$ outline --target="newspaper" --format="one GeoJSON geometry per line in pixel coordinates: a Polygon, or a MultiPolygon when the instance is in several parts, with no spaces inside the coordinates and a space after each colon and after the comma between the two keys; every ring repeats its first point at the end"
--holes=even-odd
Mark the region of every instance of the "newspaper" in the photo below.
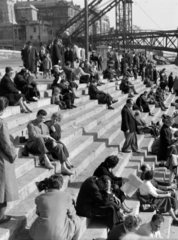
{"type": "Polygon", "coordinates": [[[133,195],[141,185],[143,183],[142,180],[135,175],[131,173],[128,177],[128,182],[125,183],[121,188],[121,189],[127,196],[132,197],[133,195]]]}

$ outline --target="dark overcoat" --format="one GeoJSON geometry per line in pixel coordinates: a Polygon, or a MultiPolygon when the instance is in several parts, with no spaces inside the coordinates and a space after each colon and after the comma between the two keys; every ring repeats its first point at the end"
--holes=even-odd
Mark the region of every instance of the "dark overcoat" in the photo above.
{"type": "Polygon", "coordinates": [[[121,112],[122,120],[121,125],[121,129],[124,133],[125,132],[128,130],[131,132],[129,133],[135,132],[137,131],[136,120],[130,109],[125,105],[122,110],[121,112]]]}
{"type": "Polygon", "coordinates": [[[38,55],[36,48],[32,47],[30,48],[25,48],[23,53],[24,67],[28,69],[30,72],[35,73],[37,72],[37,62],[39,58],[38,55]]]}

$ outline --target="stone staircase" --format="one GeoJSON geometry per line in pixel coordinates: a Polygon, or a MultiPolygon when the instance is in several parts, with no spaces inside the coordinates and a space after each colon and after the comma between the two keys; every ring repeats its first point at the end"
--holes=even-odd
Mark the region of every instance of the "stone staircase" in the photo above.
{"type": "MultiPolygon", "coordinates": [[[[21,157],[21,150],[23,145],[19,143],[19,136],[26,136],[27,132],[26,126],[29,121],[35,118],[38,110],[44,108],[48,113],[48,119],[55,112],[60,111],[62,115],[61,128],[62,126],[62,140],[66,145],[70,154],[70,160],[76,169],[76,173],[73,177],[64,176],[64,182],[63,189],[71,194],[76,198],[80,187],[82,183],[87,177],[91,176],[98,165],[108,156],[112,154],[118,155],[121,159],[118,165],[114,170],[118,176],[128,176],[130,172],[140,175],[139,168],[142,162],[146,161],[153,165],[156,171],[156,177],[161,178],[167,177],[167,171],[164,169],[157,170],[157,161],[156,156],[149,155],[150,147],[154,139],[146,135],[138,135],[138,142],[142,153],[138,156],[130,153],[119,153],[124,141],[124,136],[120,129],[121,119],[121,110],[127,98],[128,95],[122,94],[117,83],[109,83],[105,80],[105,84],[98,88],[109,93],[115,98],[119,100],[114,106],[115,110],[108,110],[106,105],[99,105],[96,100],[89,100],[88,91],[86,84],[80,84],[77,94],[81,97],[75,101],[77,108],[70,110],[59,110],[58,106],[50,104],[51,89],[49,89],[50,81],[39,80],[39,88],[42,97],[38,103],[29,103],[33,109],[33,113],[27,114],[20,114],[20,107],[8,107],[4,116],[5,120],[8,125],[9,131],[19,153],[19,157],[16,162],[15,169],[19,190],[20,200],[8,204],[7,213],[12,216],[12,220],[0,226],[0,240],[30,240],[28,233],[28,228],[36,218],[34,198],[39,194],[36,188],[35,182],[40,181],[56,172],[60,172],[60,164],[55,162],[55,170],[49,170],[38,165],[37,159],[31,155],[28,157],[21,157]]],[[[105,223],[96,219],[91,219],[81,218],[81,230],[80,235],[82,240],[89,240],[100,237],[106,237],[107,233],[105,223]]],[[[134,213],[139,213],[139,201],[133,197],[127,200],[129,206],[134,208],[134,213]]],[[[171,219],[167,214],[164,228],[163,237],[168,237],[170,232],[171,219]]],[[[138,93],[142,93],[146,88],[139,79],[133,82],[138,93]]],[[[155,109],[154,106],[150,106],[155,115],[154,120],[160,120],[162,113],[159,109],[155,109]]],[[[174,100],[175,96],[171,94],[167,96],[166,103],[167,107],[174,100]]],[[[140,213],[145,221],[151,218],[150,213],[140,213]]],[[[154,118],[147,115],[143,114],[144,119],[149,122],[154,118]]],[[[166,111],[172,113],[175,108],[171,107],[166,111]]],[[[138,95],[133,98],[136,99],[138,95]]]]}

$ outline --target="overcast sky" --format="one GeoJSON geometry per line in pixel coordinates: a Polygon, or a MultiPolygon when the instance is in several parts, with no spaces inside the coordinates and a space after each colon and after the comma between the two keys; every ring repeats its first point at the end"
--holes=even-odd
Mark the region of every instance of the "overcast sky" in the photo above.
{"type": "MultiPolygon", "coordinates": [[[[170,30],[177,29],[178,27],[178,0],[133,0],[133,24],[138,26],[142,28],[143,29],[170,30]]],[[[115,9],[112,9],[108,14],[108,15],[110,19],[111,26],[115,26],[115,9]]],[[[81,7],[84,7],[84,0],[74,0],[72,1],[76,4],[81,5],[81,7]]],[[[102,7],[103,3],[106,7],[106,3],[110,1],[111,3],[111,0],[103,0],[101,4],[102,7]]],[[[88,0],[89,4],[92,0],[88,0]]]]}

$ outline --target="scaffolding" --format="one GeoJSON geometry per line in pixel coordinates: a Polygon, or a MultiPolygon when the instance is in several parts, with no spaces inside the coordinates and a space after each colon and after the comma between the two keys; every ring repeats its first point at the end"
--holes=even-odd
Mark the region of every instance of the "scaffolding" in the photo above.
{"type": "MultiPolygon", "coordinates": [[[[122,34],[125,33],[132,33],[132,5],[133,1],[131,0],[121,0],[123,1],[119,1],[116,6],[116,28],[117,32],[122,34]]],[[[117,3],[117,0],[116,1],[117,3]]]]}

